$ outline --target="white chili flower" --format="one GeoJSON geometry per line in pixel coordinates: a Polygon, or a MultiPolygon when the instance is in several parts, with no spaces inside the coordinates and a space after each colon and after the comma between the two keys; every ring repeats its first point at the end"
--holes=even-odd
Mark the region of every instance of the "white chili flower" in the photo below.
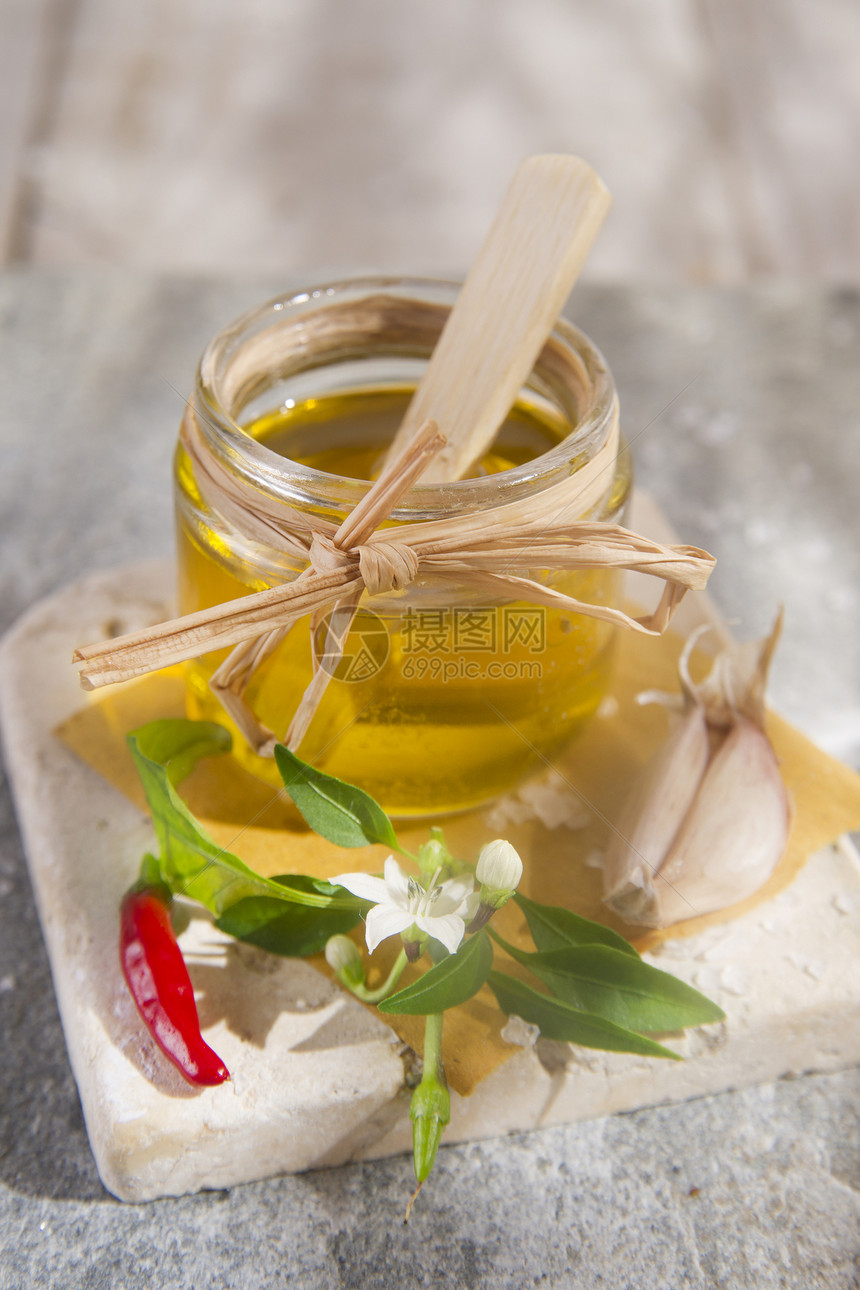
{"type": "Polygon", "coordinates": [[[384,866],[384,879],[363,873],[345,873],[329,880],[362,899],[375,902],[366,917],[366,939],[368,950],[371,954],[381,941],[415,927],[420,932],[441,942],[450,953],[454,953],[462,941],[467,923],[471,920],[478,908],[479,898],[471,876],[465,875],[435,885],[432,879],[426,889],[413,877],[405,873],[393,856],[388,856],[384,866]]]}
{"type": "Polygon", "coordinates": [[[478,859],[476,869],[476,879],[491,892],[510,892],[516,889],[523,875],[523,864],[515,848],[505,839],[497,839],[483,846],[478,859]]]}

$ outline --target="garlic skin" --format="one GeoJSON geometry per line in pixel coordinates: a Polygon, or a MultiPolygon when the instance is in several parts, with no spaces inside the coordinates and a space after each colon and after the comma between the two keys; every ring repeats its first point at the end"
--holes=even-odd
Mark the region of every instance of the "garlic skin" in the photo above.
{"type": "Polygon", "coordinates": [[[692,805],[656,877],[661,919],[659,927],[726,907],[754,893],[770,876],[786,848],[791,816],[789,800],[772,747],[765,734],[746,718],[740,718],[730,731],[709,764],[692,805]]]}
{"type": "Polygon", "coordinates": [[[642,772],[629,797],[607,848],[603,871],[604,901],[627,921],[648,926],[660,925],[660,902],[654,880],[692,804],[708,763],[709,743],[704,708],[697,704],[689,708],[672,734],[642,772]]]}
{"type": "Polygon", "coordinates": [[[696,637],[690,639],[679,664],[685,709],[681,722],[645,770],[630,797],[609,846],[604,871],[604,902],[627,921],[656,929],[723,908],[750,896],[767,880],[784,852],[791,822],[791,803],[764,727],[764,690],[767,672],[781,627],[781,613],[770,635],[760,643],[727,649],[715,661],[709,677],[698,687],[691,682],[686,665],[696,637]]]}

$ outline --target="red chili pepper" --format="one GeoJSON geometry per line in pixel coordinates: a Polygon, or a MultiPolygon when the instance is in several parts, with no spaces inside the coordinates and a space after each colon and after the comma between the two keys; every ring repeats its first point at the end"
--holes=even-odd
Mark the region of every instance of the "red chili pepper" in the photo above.
{"type": "Polygon", "coordinates": [[[203,1040],[190,978],[170,921],[167,889],[153,885],[138,885],[127,892],[121,905],[120,958],[123,974],[145,1025],[164,1054],[192,1084],[203,1086],[218,1085],[229,1079],[229,1072],[219,1057],[203,1040]]]}

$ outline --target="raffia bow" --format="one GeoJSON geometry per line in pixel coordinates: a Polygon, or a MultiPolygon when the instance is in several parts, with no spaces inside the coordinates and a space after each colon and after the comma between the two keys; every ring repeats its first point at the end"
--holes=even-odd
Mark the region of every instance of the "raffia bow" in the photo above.
{"type": "Polygon", "coordinates": [[[210,679],[210,687],[256,753],[272,756],[278,737],[259,722],[242,696],[254,671],[281,643],[297,621],[309,614],[314,637],[325,614],[329,614],[325,653],[330,666],[321,668],[314,652],[315,669],[282,742],[297,749],[327,687],[363,594],[374,596],[405,589],[417,579],[455,583],[493,596],[572,611],[657,636],[664,630],[686,591],[704,588],[715,562],[709,553],[693,546],[665,546],[611,523],[567,518],[589,512],[603,499],[618,452],[617,415],[604,445],[585,466],[535,495],[470,514],[377,530],[446,441],[434,422],[428,420],[399,457],[392,461],[340,525],[265,494],[224,467],[206,448],[194,411],[189,407],[180,433],[204,501],[250,538],[308,562],[295,580],[161,624],[153,628],[74,651],[83,688],[90,689],[119,682],[227,647],[232,650],[210,679]],[[629,569],[663,579],[664,589],[655,611],[635,618],[616,608],[581,602],[518,570],[581,569],[629,569]]]}

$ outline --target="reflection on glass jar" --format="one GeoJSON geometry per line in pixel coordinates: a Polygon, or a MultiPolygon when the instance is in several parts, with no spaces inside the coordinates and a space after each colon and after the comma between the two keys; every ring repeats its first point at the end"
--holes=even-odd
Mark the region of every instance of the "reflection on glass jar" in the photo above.
{"type": "MultiPolygon", "coordinates": [[[[406,816],[456,811],[491,800],[552,760],[594,713],[609,684],[614,627],[561,609],[477,595],[471,587],[419,578],[405,590],[363,599],[339,660],[328,649],[330,616],[302,620],[254,673],[245,695],[261,722],[282,737],[316,666],[331,670],[332,678],[298,752],[321,769],[364,787],[392,814],[406,816]]],[[[267,495],[337,523],[350,511],[375,476],[456,295],[456,284],[416,280],[366,279],[320,287],[269,303],[239,319],[212,341],[201,362],[193,403],[208,452],[267,495]],[[308,344],[310,327],[324,343],[308,344]]],[[[533,496],[580,469],[608,442],[618,417],[614,389],[602,356],[579,331],[559,322],[528,384],[472,478],[413,488],[388,522],[399,525],[479,512],[533,496]]],[[[183,614],[294,579],[303,568],[295,559],[250,537],[204,502],[182,447],[176,457],[180,606],[183,614]]],[[[584,602],[615,603],[619,574],[609,570],[534,570],[524,549],[522,562],[510,567],[584,602]]],[[[188,665],[189,715],[226,721],[207,683],[227,651],[220,651],[188,665]]],[[[583,518],[619,521],[631,486],[628,456],[623,450],[607,469],[601,502],[583,518]]],[[[274,763],[254,754],[237,734],[236,755],[255,774],[278,785],[274,763]]]]}

